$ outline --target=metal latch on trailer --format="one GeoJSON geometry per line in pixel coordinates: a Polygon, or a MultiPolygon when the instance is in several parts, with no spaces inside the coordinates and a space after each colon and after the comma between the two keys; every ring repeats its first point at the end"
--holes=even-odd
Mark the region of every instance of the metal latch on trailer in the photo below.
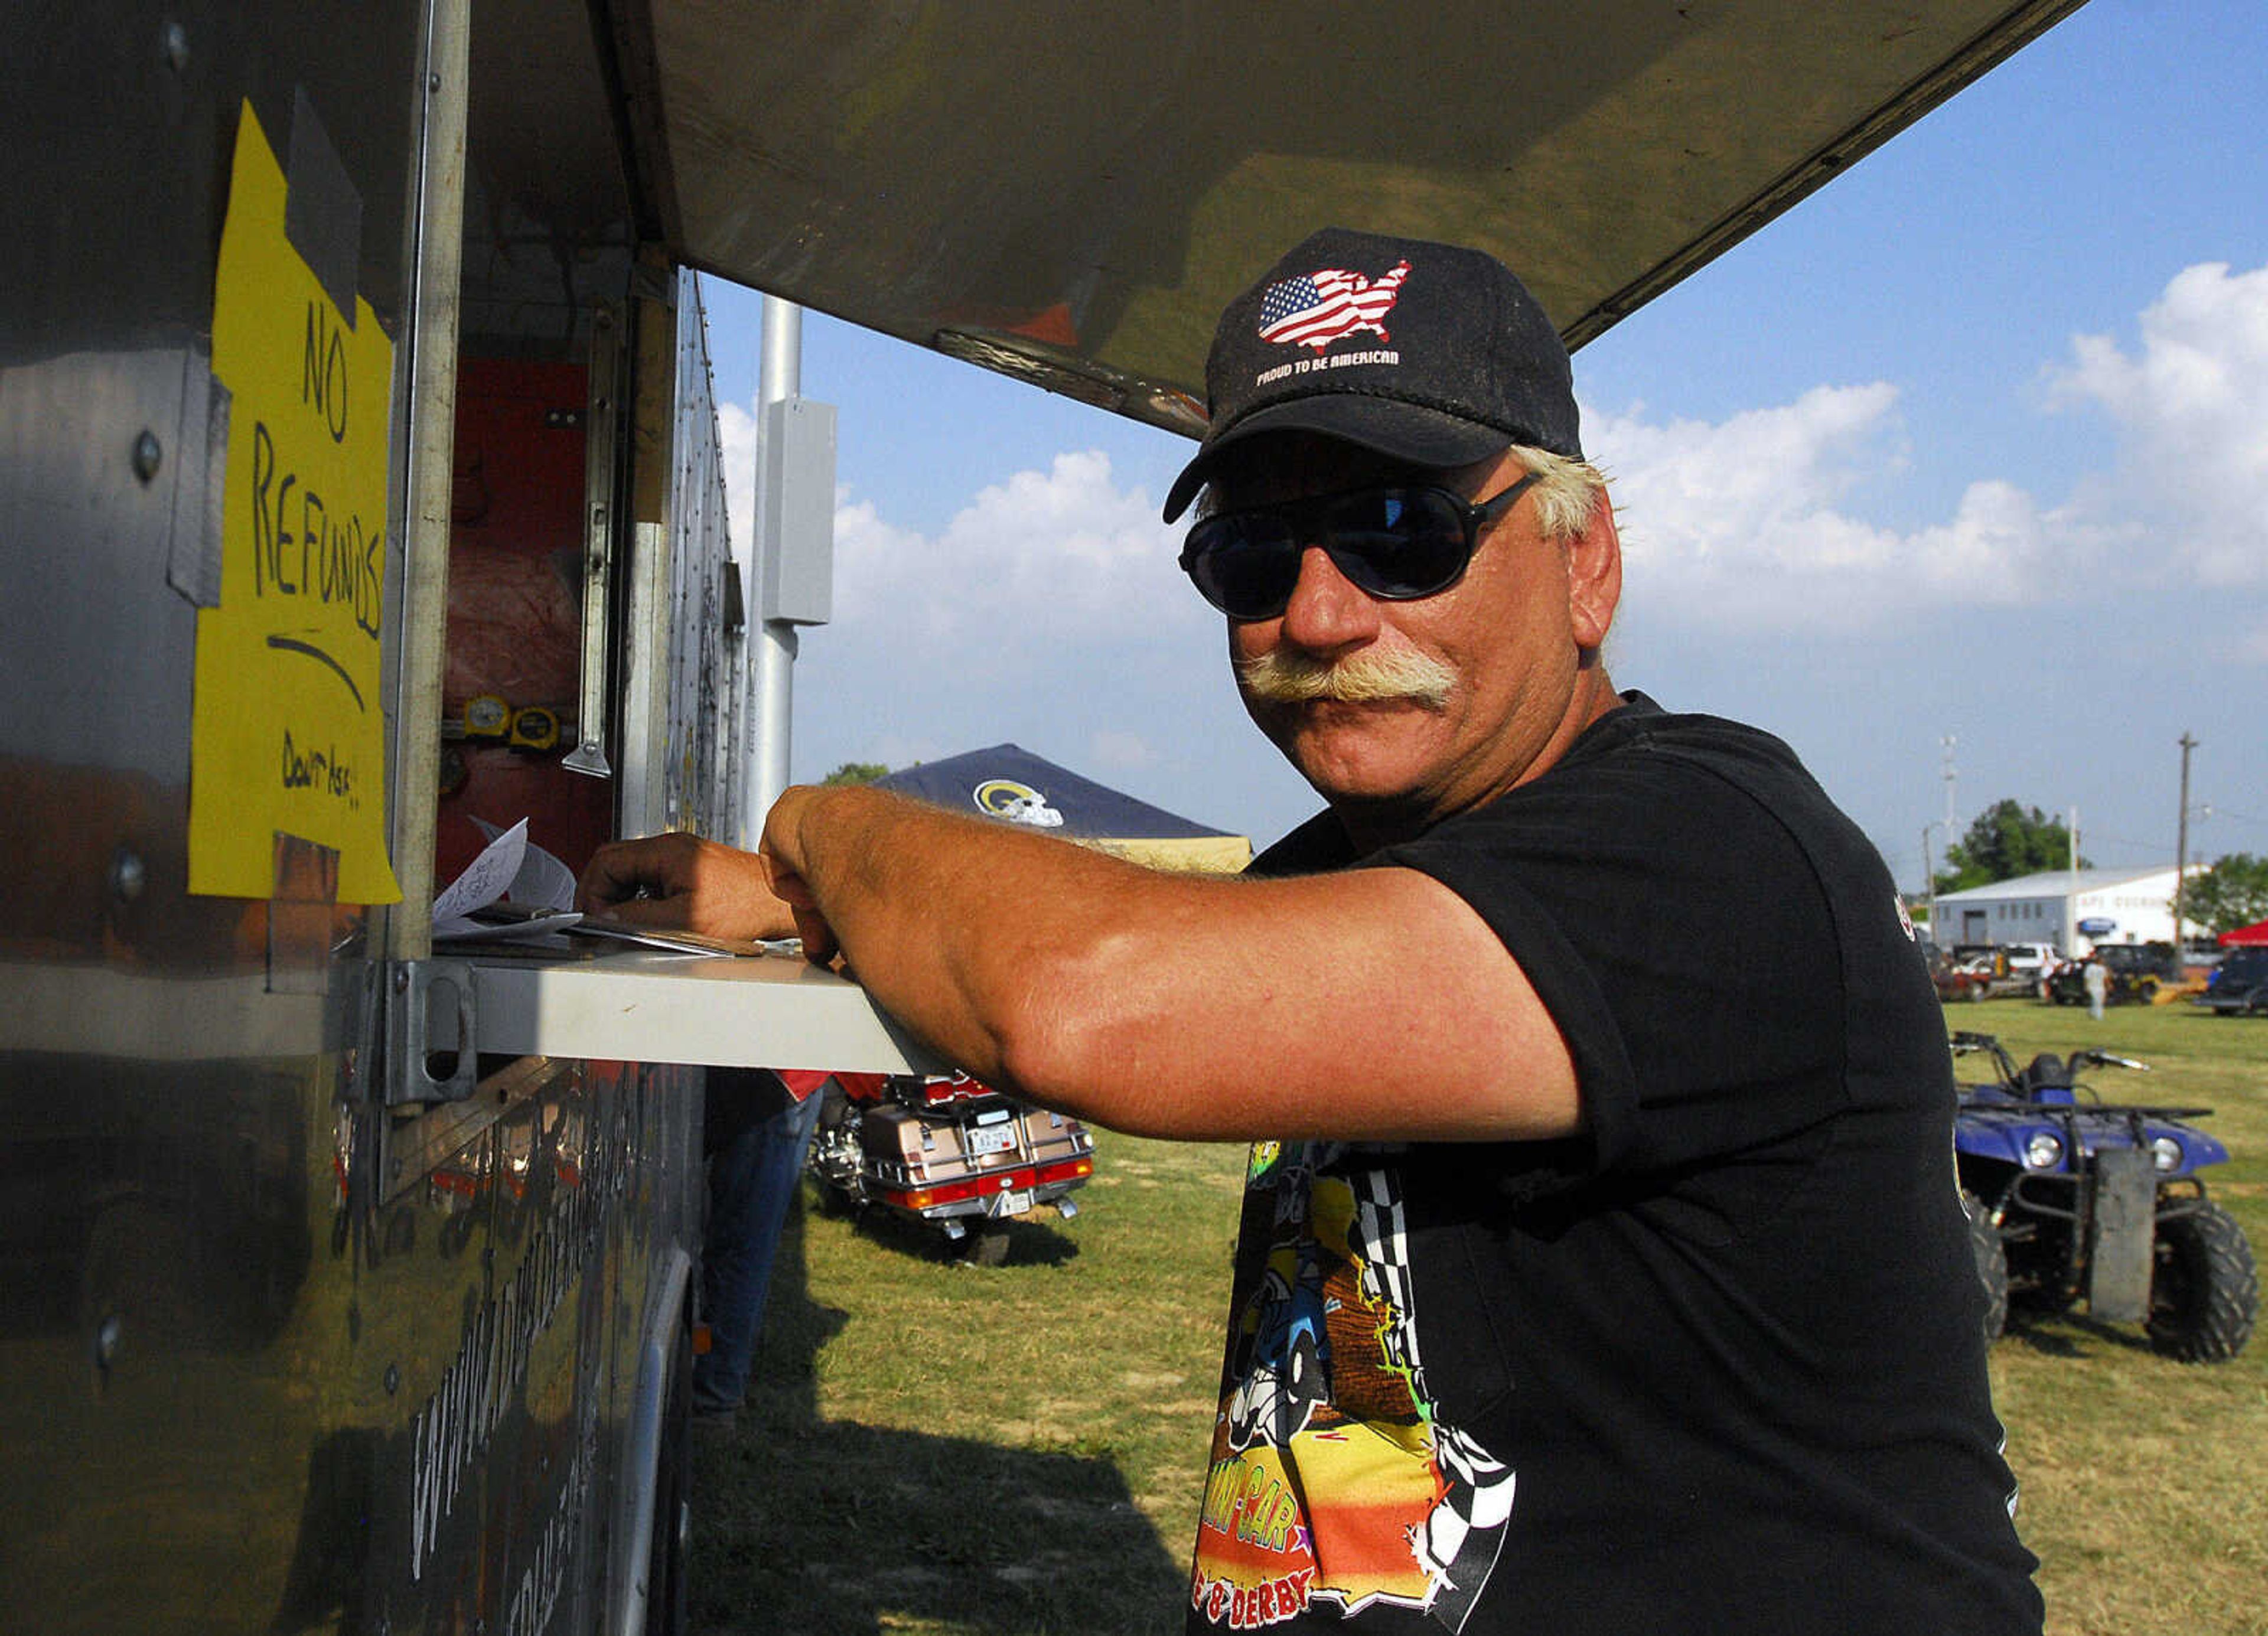
{"type": "Polygon", "coordinates": [[[478,1079],[478,973],[469,960],[431,958],[373,962],[365,1042],[377,1048],[383,1104],[387,1107],[462,1101],[473,1095],[478,1079]]]}

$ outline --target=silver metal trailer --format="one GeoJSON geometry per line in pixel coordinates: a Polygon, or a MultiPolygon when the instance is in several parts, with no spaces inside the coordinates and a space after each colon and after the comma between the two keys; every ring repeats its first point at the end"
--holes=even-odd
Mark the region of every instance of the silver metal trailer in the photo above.
{"type": "Polygon", "coordinates": [[[733,4],[714,0],[90,0],[17,8],[0,127],[0,1577],[11,1629],[632,1631],[674,1615],[685,1500],[681,1433],[703,1063],[909,1071],[926,1065],[849,984],[788,962],[475,951],[432,940],[433,890],[467,856],[466,824],[520,814],[571,866],[608,833],[738,830],[746,630],[769,611],[731,572],[694,269],[709,270],[1150,422],[1192,431],[1211,315],[1279,247],[1331,220],[1461,238],[1505,254],[1578,344],[1732,244],[2074,7],[2076,0],[1445,1],[1398,15],[1388,62],[1356,8],[1310,11],[1292,40],[1278,6],[733,4]]]}

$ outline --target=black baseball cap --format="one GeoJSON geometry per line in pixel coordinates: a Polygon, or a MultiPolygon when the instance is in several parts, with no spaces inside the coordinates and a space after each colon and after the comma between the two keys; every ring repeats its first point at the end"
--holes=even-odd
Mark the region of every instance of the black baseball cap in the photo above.
{"type": "Polygon", "coordinates": [[[1211,424],[1198,452],[1173,484],[1163,511],[1167,522],[1180,516],[1213,472],[1224,450],[1264,432],[1304,431],[1329,437],[1424,468],[1470,465],[1517,442],[1581,460],[1579,418],[1567,352],[1546,313],[1519,279],[1493,256],[1473,249],[1331,227],[1304,240],[1224,311],[1205,371],[1211,424]]]}

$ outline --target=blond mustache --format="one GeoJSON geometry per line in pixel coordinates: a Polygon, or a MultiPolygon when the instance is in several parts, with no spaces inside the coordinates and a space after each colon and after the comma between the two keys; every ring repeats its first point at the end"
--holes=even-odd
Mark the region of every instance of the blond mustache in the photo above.
{"type": "Polygon", "coordinates": [[[1325,700],[1358,703],[1408,699],[1436,711],[1445,706],[1454,684],[1454,674],[1439,660],[1406,650],[1382,651],[1373,648],[1335,660],[1322,660],[1279,647],[1235,666],[1240,684],[1248,697],[1261,702],[1285,704],[1325,700]]]}

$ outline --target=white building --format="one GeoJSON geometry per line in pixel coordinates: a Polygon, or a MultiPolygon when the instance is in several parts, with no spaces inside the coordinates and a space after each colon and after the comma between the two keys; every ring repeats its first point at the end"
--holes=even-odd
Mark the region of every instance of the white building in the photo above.
{"type": "MultiPolygon", "coordinates": [[[[2047,942],[2075,958],[2102,943],[2171,942],[2174,933],[2172,906],[2176,872],[2172,866],[2143,869],[2058,871],[2024,876],[1936,896],[1933,936],[1940,947],[1970,943],[2047,942]]],[[[2187,872],[2192,880],[2208,866],[2192,863],[2187,872]]],[[[2194,936],[2202,929],[2191,919],[2189,929],[2194,936]]]]}

